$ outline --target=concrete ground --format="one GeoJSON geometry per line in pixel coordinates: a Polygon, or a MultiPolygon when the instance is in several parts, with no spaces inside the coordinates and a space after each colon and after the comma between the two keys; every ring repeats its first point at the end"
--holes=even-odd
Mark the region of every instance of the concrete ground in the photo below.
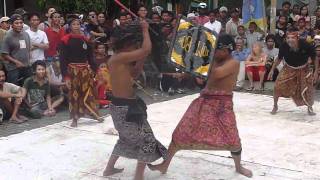
{"type": "MultiPolygon", "coordinates": [[[[9,180],[31,179],[52,180],[77,180],[132,179],[136,161],[120,158],[117,166],[125,168],[123,173],[106,178],[101,176],[117,138],[115,135],[110,135],[110,130],[113,126],[111,117],[107,117],[104,123],[98,123],[89,119],[81,119],[78,128],[70,128],[66,116],[61,115],[59,122],[49,125],[15,134],[8,136],[0,137],[0,179],[9,180]]],[[[280,99],[280,106],[279,113],[274,116],[268,114],[272,107],[272,97],[267,95],[253,94],[236,92],[234,96],[234,107],[237,117],[238,126],[243,146],[243,164],[254,171],[254,179],[270,179],[278,180],[301,179],[313,180],[320,179],[320,160],[319,156],[320,148],[320,112],[319,91],[317,95],[318,99],[315,103],[315,112],[319,113],[315,116],[308,116],[305,108],[297,108],[290,99],[280,99]]],[[[174,158],[167,175],[162,175],[157,172],[152,172],[147,169],[145,173],[146,179],[155,180],[165,180],[169,179],[182,180],[217,180],[228,179],[236,180],[247,179],[235,173],[232,160],[229,152],[211,151],[180,151],[174,158]]],[[[198,94],[178,98],[148,105],[149,121],[158,140],[168,147],[172,132],[190,103],[198,94]]],[[[0,130],[3,131],[3,126],[0,130]]]]}

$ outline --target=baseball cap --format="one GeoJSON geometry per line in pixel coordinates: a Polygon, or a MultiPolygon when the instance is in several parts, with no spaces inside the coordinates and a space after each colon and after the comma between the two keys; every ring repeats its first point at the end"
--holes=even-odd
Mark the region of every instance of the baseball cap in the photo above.
{"type": "Polygon", "coordinates": [[[13,14],[10,18],[11,22],[13,22],[17,20],[23,20],[23,17],[19,14],[13,14]]]}
{"type": "Polygon", "coordinates": [[[219,9],[219,12],[224,12],[222,11],[228,12],[228,11],[227,7],[223,6],[219,9]]]}
{"type": "Polygon", "coordinates": [[[0,23],[9,21],[10,19],[10,18],[5,16],[5,17],[0,18],[0,23]]]}
{"type": "Polygon", "coordinates": [[[187,16],[187,18],[193,18],[197,16],[193,13],[189,13],[187,16]]]}
{"type": "Polygon", "coordinates": [[[202,9],[206,9],[207,8],[207,4],[202,2],[201,4],[200,2],[198,7],[202,9]]]}

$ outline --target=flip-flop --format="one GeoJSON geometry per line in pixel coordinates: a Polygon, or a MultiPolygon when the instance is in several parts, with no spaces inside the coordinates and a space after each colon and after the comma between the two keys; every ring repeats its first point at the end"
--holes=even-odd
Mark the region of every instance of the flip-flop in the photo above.
{"type": "Polygon", "coordinates": [[[253,85],[252,87],[245,89],[248,91],[253,91],[254,89],[253,85]]]}

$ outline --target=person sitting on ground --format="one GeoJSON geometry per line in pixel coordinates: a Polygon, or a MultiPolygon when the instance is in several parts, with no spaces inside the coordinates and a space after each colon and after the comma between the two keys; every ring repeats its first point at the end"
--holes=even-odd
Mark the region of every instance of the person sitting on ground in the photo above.
{"type": "Polygon", "coordinates": [[[29,109],[33,114],[49,116],[53,116],[57,113],[55,109],[63,102],[64,98],[59,96],[60,97],[57,97],[51,98],[51,91],[50,87],[49,82],[46,75],[46,65],[44,61],[38,60],[32,66],[34,73],[34,75],[26,79],[24,83],[24,87],[27,91],[27,95],[25,99],[25,101],[29,109]]]}
{"type": "Polygon", "coordinates": [[[238,74],[236,88],[237,90],[241,90],[244,86],[246,72],[245,74],[245,63],[247,58],[250,54],[250,49],[244,47],[244,40],[240,38],[239,38],[234,42],[236,43],[236,47],[234,51],[232,51],[232,57],[240,62],[239,72],[238,74]]]}
{"type": "Polygon", "coordinates": [[[260,86],[259,90],[263,90],[264,86],[264,82],[265,72],[266,74],[265,66],[267,58],[267,55],[262,51],[262,47],[261,43],[257,42],[253,44],[252,48],[251,53],[248,57],[246,61],[246,71],[248,78],[250,82],[250,88],[247,90],[251,91],[254,90],[253,79],[253,73],[256,71],[260,72],[259,73],[260,86]]]}
{"type": "Polygon", "coordinates": [[[248,48],[247,43],[246,30],[244,26],[243,25],[239,25],[237,28],[238,35],[235,37],[235,41],[236,43],[238,39],[242,39],[244,42],[244,48],[248,48]]]}
{"type": "Polygon", "coordinates": [[[2,109],[3,113],[3,119],[8,120],[13,123],[22,123],[28,120],[27,118],[19,114],[18,111],[22,101],[26,94],[26,90],[23,88],[18,86],[11,83],[6,82],[6,73],[4,69],[0,69],[0,109],[2,109]]]}
{"type": "Polygon", "coordinates": [[[263,39],[263,35],[259,32],[257,32],[257,28],[258,28],[257,24],[255,22],[251,22],[249,25],[248,31],[249,30],[246,34],[247,42],[247,47],[250,48],[252,47],[255,42],[262,41],[263,39]]]}
{"type": "MultiPolygon", "coordinates": [[[[279,49],[277,48],[275,48],[275,35],[271,34],[270,34],[265,37],[266,45],[263,49],[263,52],[267,55],[266,72],[268,75],[270,71],[275,60],[278,56],[279,52],[279,49]]],[[[275,81],[277,76],[283,65],[282,64],[277,67],[277,71],[274,75],[272,79],[274,81],[275,81]]]]}

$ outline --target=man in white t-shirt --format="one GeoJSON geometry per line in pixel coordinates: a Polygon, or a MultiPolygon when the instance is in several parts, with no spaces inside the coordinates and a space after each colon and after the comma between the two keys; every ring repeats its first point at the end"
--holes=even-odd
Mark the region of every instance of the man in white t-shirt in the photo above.
{"type": "Polygon", "coordinates": [[[216,20],[216,16],[217,12],[213,11],[210,11],[209,14],[209,22],[205,23],[204,26],[205,27],[211,30],[212,31],[216,32],[218,34],[220,33],[222,26],[220,22],[216,20]]]}
{"type": "Polygon", "coordinates": [[[38,27],[40,23],[40,15],[36,13],[34,13],[29,15],[30,29],[29,29],[25,31],[29,34],[32,47],[31,46],[30,59],[30,63],[33,63],[38,60],[45,60],[44,50],[48,49],[49,48],[49,44],[47,36],[45,32],[38,29],[38,27]]]}
{"type": "Polygon", "coordinates": [[[0,109],[2,109],[4,119],[10,119],[10,122],[15,123],[22,123],[24,122],[28,119],[18,114],[18,110],[22,101],[26,94],[26,90],[23,88],[19,86],[15,85],[11,83],[5,82],[6,78],[6,74],[4,70],[0,69],[0,109]]]}

